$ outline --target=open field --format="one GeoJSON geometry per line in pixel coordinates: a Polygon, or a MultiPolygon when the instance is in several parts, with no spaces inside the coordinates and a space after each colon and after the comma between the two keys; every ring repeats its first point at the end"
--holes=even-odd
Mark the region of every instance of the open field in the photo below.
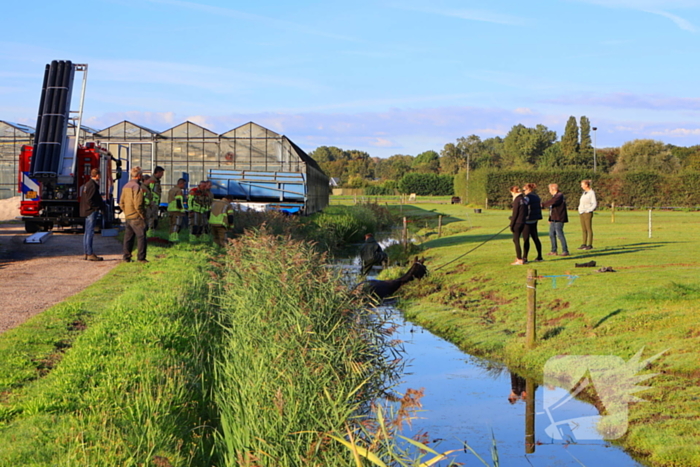
{"type": "MultiPolygon", "coordinates": [[[[648,211],[617,212],[613,224],[609,212],[594,216],[594,251],[577,251],[581,236],[577,213],[570,211],[571,221],[565,229],[572,257],[544,256],[545,261],[524,266],[510,266],[515,257],[510,233],[508,229],[469,254],[441,268],[491,237],[508,224],[508,211],[485,211],[478,214],[462,205],[403,205],[403,215],[410,216],[413,233],[423,245],[432,273],[428,278],[410,285],[401,307],[407,316],[469,352],[504,362],[513,368],[541,379],[545,361],[556,355],[615,355],[627,360],[643,349],[643,359],[664,352],[645,373],[659,373],[645,382],[651,389],[635,394],[649,402],[630,404],[629,432],[619,442],[653,466],[679,466],[700,465],[700,285],[700,257],[697,253],[697,232],[700,227],[700,214],[679,212],[654,212],[652,238],[648,236],[648,211]],[[540,278],[537,290],[539,343],[533,351],[526,351],[524,345],[526,317],[526,276],[529,268],[536,269],[538,276],[575,275],[576,279],[570,284],[568,278],[540,278]],[[439,213],[443,215],[443,238],[437,238],[436,220],[439,213]],[[597,261],[596,268],[576,268],[575,263],[597,261]],[[596,272],[602,266],[612,266],[617,272],[596,272]]],[[[550,246],[546,222],[540,222],[540,235],[545,256],[550,246]]],[[[588,395],[595,403],[595,394],[588,395]]]]}
{"type": "MultiPolygon", "coordinates": [[[[280,246],[254,236],[225,258],[208,245],[149,246],[150,265],[120,264],[93,286],[0,336],[0,465],[278,465],[268,452],[290,465],[316,458],[323,465],[338,457],[338,465],[352,464],[350,452],[335,447],[326,434],[337,433],[358,402],[352,395],[371,392],[371,355],[342,315],[354,307],[333,277],[324,275],[323,259],[302,247],[280,246]],[[325,421],[298,432],[299,422],[287,416],[325,421]],[[292,373],[300,386],[290,385],[292,373]]],[[[699,224],[697,213],[654,213],[653,238],[647,238],[647,212],[619,212],[613,225],[607,212],[594,218],[595,250],[576,254],[578,227],[574,221],[566,227],[573,257],[550,257],[535,266],[540,276],[571,274],[579,276],[569,286],[566,279],[540,279],[538,289],[540,343],[534,351],[524,351],[526,266],[512,267],[513,247],[507,230],[461,259],[456,259],[507,226],[507,211],[487,211],[477,214],[463,206],[440,203],[424,203],[391,208],[410,217],[411,235],[423,244],[431,276],[406,286],[402,309],[411,318],[473,353],[504,361],[513,368],[537,378],[548,358],[557,355],[617,355],[627,360],[642,349],[645,358],[667,350],[646,372],[659,374],[647,382],[652,388],[637,394],[649,402],[631,404],[629,433],[620,442],[653,466],[700,466],[700,376],[696,354],[700,351],[698,261],[693,242],[699,224]],[[573,263],[597,260],[597,268],[577,269],[573,263]],[[595,273],[600,266],[612,266],[618,273],[595,273]],[[443,215],[442,238],[437,238],[437,217],[443,215]]]]}

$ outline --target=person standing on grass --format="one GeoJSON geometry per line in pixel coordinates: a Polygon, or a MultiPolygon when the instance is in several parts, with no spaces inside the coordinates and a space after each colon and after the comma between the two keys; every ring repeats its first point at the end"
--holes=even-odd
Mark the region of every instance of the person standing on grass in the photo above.
{"type": "Polygon", "coordinates": [[[147,254],[146,233],[146,216],[144,202],[144,191],[140,184],[142,176],[142,171],[140,167],[133,167],[130,172],[131,178],[129,182],[124,186],[119,204],[125,216],[125,230],[123,248],[123,260],[126,262],[131,262],[134,239],[137,241],[137,260],[141,263],[147,263],[146,254],[147,254]]]}
{"type": "Polygon", "coordinates": [[[527,201],[518,186],[514,186],[509,190],[513,198],[512,207],[512,214],[510,217],[510,229],[513,234],[513,242],[515,246],[516,256],[516,261],[510,264],[513,265],[523,265],[525,263],[520,244],[520,238],[525,227],[525,223],[527,216],[527,201]]]}
{"type": "Polygon", "coordinates": [[[527,262],[530,246],[530,239],[531,237],[537,251],[537,256],[534,261],[538,262],[543,260],[542,255],[542,246],[539,238],[537,229],[538,221],[543,218],[542,214],[541,201],[540,197],[535,192],[536,188],[536,184],[532,183],[528,183],[523,188],[524,195],[527,202],[528,214],[525,223],[523,234],[524,247],[523,252],[524,253],[523,260],[527,262]]]}
{"type": "Polygon", "coordinates": [[[542,204],[542,207],[549,208],[549,235],[551,243],[551,251],[547,255],[557,255],[557,238],[561,244],[562,250],[559,256],[569,256],[568,246],[564,234],[564,224],[568,222],[568,216],[566,202],[564,195],[560,192],[557,184],[550,184],[548,187],[552,198],[542,204]]]}
{"type": "Polygon", "coordinates": [[[589,250],[593,249],[592,243],[593,239],[592,221],[593,213],[597,207],[597,202],[595,194],[591,187],[591,180],[581,180],[581,187],[584,191],[580,199],[578,210],[579,212],[583,239],[582,244],[578,249],[581,250],[589,250]]]}
{"type": "Polygon", "coordinates": [[[80,202],[80,215],[85,218],[84,241],[84,259],[90,261],[101,261],[104,259],[94,254],[93,247],[94,230],[98,213],[106,209],[106,205],[100,193],[99,183],[101,176],[101,171],[94,167],[91,171],[91,178],[81,187],[80,202]]]}
{"type": "Polygon", "coordinates": [[[233,214],[233,208],[231,204],[233,200],[233,196],[229,195],[225,195],[222,200],[214,200],[211,206],[211,214],[209,220],[209,224],[214,243],[222,248],[226,246],[226,231],[231,228],[230,216],[233,214]]]}
{"type": "Polygon", "coordinates": [[[149,236],[154,236],[157,228],[159,215],[160,215],[160,205],[162,194],[161,180],[164,174],[164,168],[158,165],[154,170],[152,175],[147,183],[151,193],[151,202],[147,212],[147,225],[149,233],[149,236]]]}
{"type": "Polygon", "coordinates": [[[180,178],[175,186],[169,190],[168,197],[168,209],[167,207],[170,223],[170,233],[169,240],[172,242],[176,242],[180,241],[179,236],[179,232],[184,224],[185,216],[184,197],[183,192],[187,183],[184,178],[180,178]]]}

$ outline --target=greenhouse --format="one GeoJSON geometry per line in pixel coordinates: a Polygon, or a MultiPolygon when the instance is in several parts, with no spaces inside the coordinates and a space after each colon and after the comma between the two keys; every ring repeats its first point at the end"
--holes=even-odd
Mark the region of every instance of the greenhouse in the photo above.
{"type": "MultiPolygon", "coordinates": [[[[185,122],[162,132],[158,132],[128,121],[123,121],[99,131],[83,127],[80,141],[95,140],[106,146],[113,156],[126,162],[125,167],[141,166],[145,173],[151,173],[157,165],[165,169],[163,183],[165,192],[185,173],[192,184],[208,178],[210,169],[221,169],[237,171],[304,174],[306,185],[309,213],[325,208],[328,203],[328,179],[316,162],[288,138],[252,122],[247,123],[222,134],[217,134],[192,122],[185,122]]],[[[0,122],[2,178],[0,198],[15,196],[17,160],[22,144],[31,144],[34,128],[0,122]]]]}
{"type": "Polygon", "coordinates": [[[0,121],[0,199],[4,199],[17,196],[18,178],[18,159],[23,145],[29,145],[33,143],[34,128],[24,125],[4,121],[0,121]]]}

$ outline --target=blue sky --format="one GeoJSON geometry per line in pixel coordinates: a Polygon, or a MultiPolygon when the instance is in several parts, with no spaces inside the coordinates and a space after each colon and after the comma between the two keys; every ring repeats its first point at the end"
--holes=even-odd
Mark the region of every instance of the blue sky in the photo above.
{"type": "Polygon", "coordinates": [[[85,124],[100,129],[125,119],[161,131],[188,120],[220,133],[251,120],[286,135],[309,152],[321,144],[363,150],[380,157],[436,150],[464,135],[504,136],[514,124],[533,126],[541,122],[561,136],[568,117],[586,115],[597,129],[597,147],[617,146],[635,138],[649,138],[684,146],[700,144],[700,97],[697,82],[700,71],[700,0],[549,0],[532,2],[498,0],[484,1],[325,1],[115,0],[6,2],[0,22],[0,119],[35,125],[44,65],[56,58],[89,64],[85,124]]]}

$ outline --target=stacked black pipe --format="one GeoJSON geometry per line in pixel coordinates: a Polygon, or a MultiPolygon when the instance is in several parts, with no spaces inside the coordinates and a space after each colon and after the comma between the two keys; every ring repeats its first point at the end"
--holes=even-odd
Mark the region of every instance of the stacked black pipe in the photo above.
{"type": "Polygon", "coordinates": [[[59,172],[63,154],[69,117],[74,73],[72,61],[52,61],[50,65],[46,66],[35,133],[35,139],[30,170],[35,177],[50,177],[59,172]]]}

